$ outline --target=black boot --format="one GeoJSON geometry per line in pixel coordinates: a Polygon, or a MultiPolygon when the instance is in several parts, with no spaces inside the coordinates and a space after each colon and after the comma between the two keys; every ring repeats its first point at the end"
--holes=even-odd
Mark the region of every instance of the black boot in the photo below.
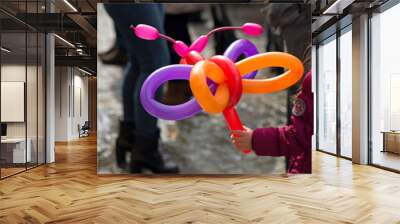
{"type": "Polygon", "coordinates": [[[98,54],[99,58],[101,59],[104,64],[121,65],[126,65],[127,61],[127,57],[126,53],[121,50],[116,43],[112,48],[105,52],[101,53],[98,54]]]}
{"type": "Polygon", "coordinates": [[[159,129],[154,135],[150,136],[136,135],[136,140],[135,145],[132,149],[130,169],[131,173],[142,173],[143,169],[147,169],[151,170],[154,174],[175,174],[179,172],[179,168],[174,164],[166,164],[163,159],[159,151],[158,146],[159,138],[160,134],[159,129]]]}
{"type": "Polygon", "coordinates": [[[121,169],[125,169],[127,168],[126,157],[126,152],[131,151],[131,150],[134,146],[135,140],[135,126],[134,122],[120,121],[120,124],[119,135],[116,141],[116,156],[117,164],[121,169]]]}

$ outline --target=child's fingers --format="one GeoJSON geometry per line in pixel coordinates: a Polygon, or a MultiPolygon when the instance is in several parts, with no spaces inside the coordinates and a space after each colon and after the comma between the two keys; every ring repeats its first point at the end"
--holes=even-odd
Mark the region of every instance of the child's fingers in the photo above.
{"type": "Polygon", "coordinates": [[[236,145],[239,144],[243,144],[241,142],[235,139],[234,140],[233,138],[232,143],[236,145]]]}
{"type": "Polygon", "coordinates": [[[232,142],[238,150],[242,151],[248,148],[248,145],[246,135],[247,133],[244,131],[232,131],[232,134],[230,136],[232,142]]]}
{"type": "Polygon", "coordinates": [[[246,141],[244,138],[236,138],[238,139],[234,139],[236,143],[244,144],[246,141]]]}
{"type": "Polygon", "coordinates": [[[240,140],[246,137],[246,134],[244,133],[239,133],[241,134],[236,133],[232,133],[230,136],[231,140],[232,139],[240,140]]]}
{"type": "Polygon", "coordinates": [[[230,137],[232,139],[242,138],[243,136],[244,135],[236,134],[231,134],[230,137]]]}
{"type": "Polygon", "coordinates": [[[238,146],[241,146],[246,145],[246,142],[242,140],[238,139],[240,140],[236,139],[234,139],[233,138],[232,143],[238,146]]]}
{"type": "Polygon", "coordinates": [[[236,135],[242,135],[246,133],[246,131],[242,130],[231,130],[231,134],[236,135]]]}
{"type": "Polygon", "coordinates": [[[246,142],[246,139],[244,137],[240,136],[231,136],[231,138],[232,142],[237,143],[242,143],[246,142]]]}
{"type": "Polygon", "coordinates": [[[247,148],[246,147],[245,145],[241,143],[237,143],[236,145],[235,143],[236,148],[240,150],[241,151],[242,151],[247,148]]]}

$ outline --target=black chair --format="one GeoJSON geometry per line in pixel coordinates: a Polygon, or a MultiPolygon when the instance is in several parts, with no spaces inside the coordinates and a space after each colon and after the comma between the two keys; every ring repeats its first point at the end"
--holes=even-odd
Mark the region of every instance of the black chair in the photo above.
{"type": "Polygon", "coordinates": [[[84,137],[85,137],[89,136],[89,132],[90,126],[89,121],[85,121],[85,122],[80,128],[80,125],[78,125],[79,137],[79,138],[84,137]]]}

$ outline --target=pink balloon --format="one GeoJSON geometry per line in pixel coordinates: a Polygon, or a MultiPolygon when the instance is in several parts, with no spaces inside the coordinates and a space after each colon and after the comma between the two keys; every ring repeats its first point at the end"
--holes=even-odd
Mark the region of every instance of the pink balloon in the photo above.
{"type": "Polygon", "coordinates": [[[189,52],[189,48],[184,42],[180,41],[175,41],[175,42],[173,46],[174,49],[176,53],[180,56],[184,58],[185,57],[186,57],[189,52]]]}
{"type": "Polygon", "coordinates": [[[242,27],[242,31],[246,34],[252,36],[258,36],[262,34],[263,32],[263,27],[261,25],[254,23],[245,23],[242,27]]]}
{"type": "Polygon", "coordinates": [[[202,35],[194,41],[191,45],[189,49],[191,51],[193,50],[199,52],[199,53],[203,51],[206,46],[208,42],[208,37],[206,35],[202,35]]]}
{"type": "Polygon", "coordinates": [[[151,26],[142,24],[140,24],[134,28],[135,35],[142,39],[149,40],[154,40],[158,38],[159,37],[159,33],[157,29],[151,26]]]}

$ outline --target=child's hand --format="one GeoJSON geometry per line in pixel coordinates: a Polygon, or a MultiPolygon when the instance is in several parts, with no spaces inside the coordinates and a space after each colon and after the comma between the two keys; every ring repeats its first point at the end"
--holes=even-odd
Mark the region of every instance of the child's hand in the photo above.
{"type": "Polygon", "coordinates": [[[252,150],[252,138],[253,130],[244,126],[244,129],[246,130],[235,130],[231,131],[231,135],[230,135],[232,142],[236,147],[238,149],[241,151],[245,150],[247,149],[252,150]]]}

